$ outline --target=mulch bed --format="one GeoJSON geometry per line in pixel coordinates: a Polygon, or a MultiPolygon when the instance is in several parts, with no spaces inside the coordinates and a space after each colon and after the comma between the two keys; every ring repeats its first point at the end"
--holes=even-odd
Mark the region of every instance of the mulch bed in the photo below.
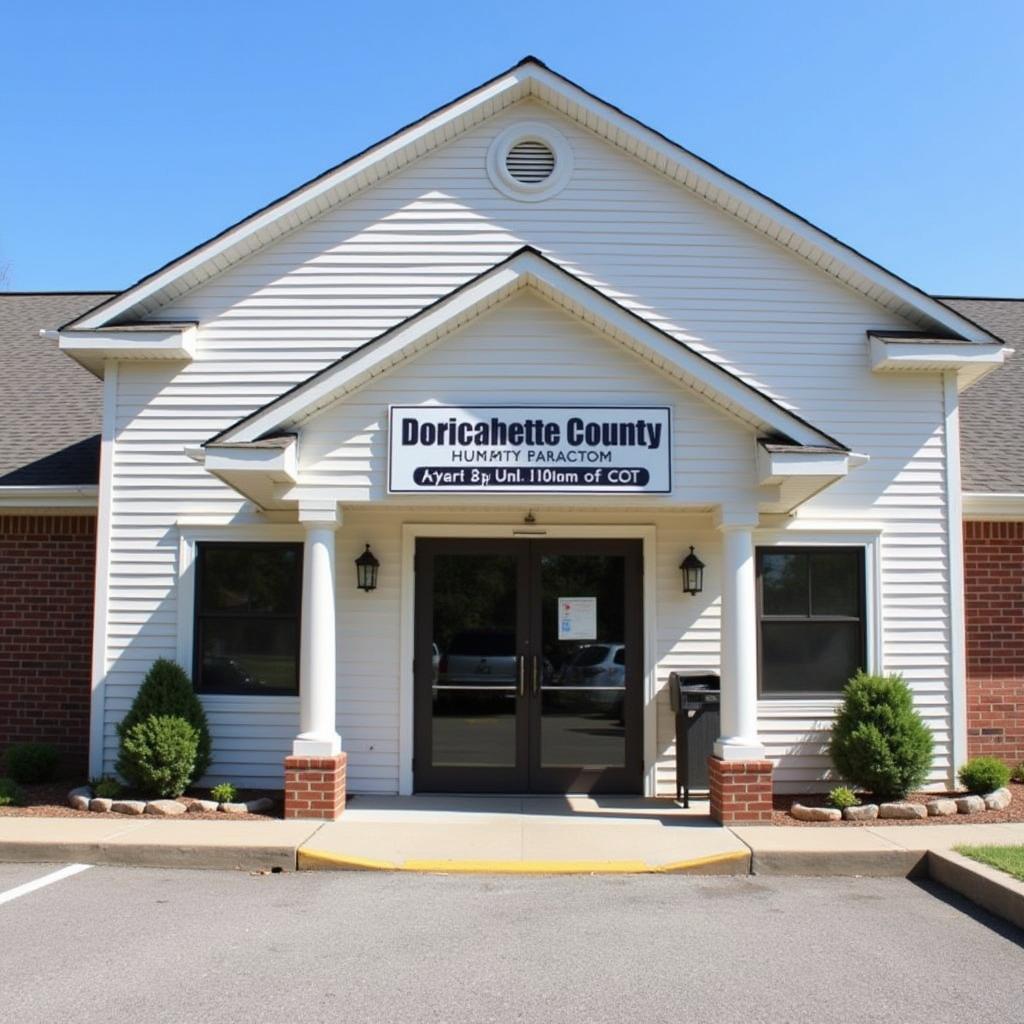
{"type": "MultiPolygon", "coordinates": [[[[922,819],[877,819],[866,821],[812,822],[798,820],[790,816],[788,812],[794,801],[809,806],[827,806],[827,793],[796,795],[792,794],[774,795],[772,825],[791,827],[819,827],[832,828],[841,827],[856,828],[860,827],[893,826],[925,827],[935,825],[956,825],[1024,822],[1024,784],[1010,782],[1008,787],[1013,797],[1009,807],[1001,811],[986,811],[968,815],[962,814],[946,817],[929,817],[922,819]]],[[[961,792],[920,792],[909,795],[908,801],[924,804],[931,800],[946,797],[954,798],[966,795],[961,792]]],[[[872,802],[864,798],[863,802],[872,802]]]]}
{"type": "MultiPolygon", "coordinates": [[[[268,797],[275,801],[275,812],[268,814],[227,814],[219,812],[192,812],[172,818],[156,818],[150,815],[134,816],[108,812],[95,812],[74,810],[66,804],[68,791],[82,784],[80,780],[28,785],[22,786],[27,798],[27,805],[19,807],[0,807],[0,817],[44,817],[114,819],[123,821],[141,817],[151,820],[265,820],[282,817],[282,792],[272,790],[240,790],[236,799],[240,802],[268,797]]],[[[190,797],[209,799],[209,793],[205,790],[196,790],[181,799],[186,803],[190,797]]],[[[121,799],[132,799],[132,795],[126,794],[121,799]]]]}

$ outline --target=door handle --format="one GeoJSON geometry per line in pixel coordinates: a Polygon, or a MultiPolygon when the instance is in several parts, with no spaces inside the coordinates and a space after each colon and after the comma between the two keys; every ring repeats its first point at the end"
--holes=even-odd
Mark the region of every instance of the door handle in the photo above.
{"type": "Polygon", "coordinates": [[[532,692],[533,696],[537,696],[539,692],[539,659],[537,655],[533,655],[532,662],[532,692]]]}
{"type": "Polygon", "coordinates": [[[520,698],[525,697],[525,655],[517,655],[517,662],[518,694],[520,698]]]}

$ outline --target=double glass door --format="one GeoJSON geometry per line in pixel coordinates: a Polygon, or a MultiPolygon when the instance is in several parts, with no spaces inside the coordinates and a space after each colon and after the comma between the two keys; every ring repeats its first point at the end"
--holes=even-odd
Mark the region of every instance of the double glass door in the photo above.
{"type": "Polygon", "coordinates": [[[421,540],[416,551],[415,714],[414,784],[417,791],[473,792],[638,793],[642,790],[642,599],[640,542],[599,540],[421,540]]]}

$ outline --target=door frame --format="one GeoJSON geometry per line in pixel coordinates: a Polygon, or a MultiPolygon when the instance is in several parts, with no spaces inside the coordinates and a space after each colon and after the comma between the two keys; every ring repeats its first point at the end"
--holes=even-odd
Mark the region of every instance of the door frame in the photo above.
{"type": "Polygon", "coordinates": [[[413,663],[415,620],[415,549],[418,538],[476,538],[526,540],[559,539],[632,539],[642,541],[643,641],[643,712],[642,716],[643,796],[652,798],[655,794],[657,716],[656,701],[657,628],[656,527],[652,525],[542,525],[462,523],[404,523],[402,527],[400,626],[399,722],[399,795],[413,794],[414,694],[413,663]]]}

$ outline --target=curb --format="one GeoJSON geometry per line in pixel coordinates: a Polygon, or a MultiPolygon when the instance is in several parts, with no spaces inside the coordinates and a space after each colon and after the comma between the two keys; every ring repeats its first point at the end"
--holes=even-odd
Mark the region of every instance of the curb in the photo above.
{"type": "Polygon", "coordinates": [[[1003,872],[987,865],[970,859],[954,851],[929,851],[927,857],[928,870],[931,879],[956,892],[978,906],[1024,930],[1024,884],[1003,872]]]}
{"type": "Polygon", "coordinates": [[[750,873],[750,854],[746,850],[694,858],[662,865],[651,865],[643,861],[535,860],[531,861],[414,859],[399,863],[350,856],[300,846],[297,856],[297,870],[378,871],[417,873],[536,875],[601,874],[641,874],[746,875],[750,873]]]}
{"type": "Polygon", "coordinates": [[[876,850],[804,851],[798,850],[752,851],[751,874],[761,876],[850,877],[915,877],[927,872],[926,852],[895,848],[876,850]]]}

